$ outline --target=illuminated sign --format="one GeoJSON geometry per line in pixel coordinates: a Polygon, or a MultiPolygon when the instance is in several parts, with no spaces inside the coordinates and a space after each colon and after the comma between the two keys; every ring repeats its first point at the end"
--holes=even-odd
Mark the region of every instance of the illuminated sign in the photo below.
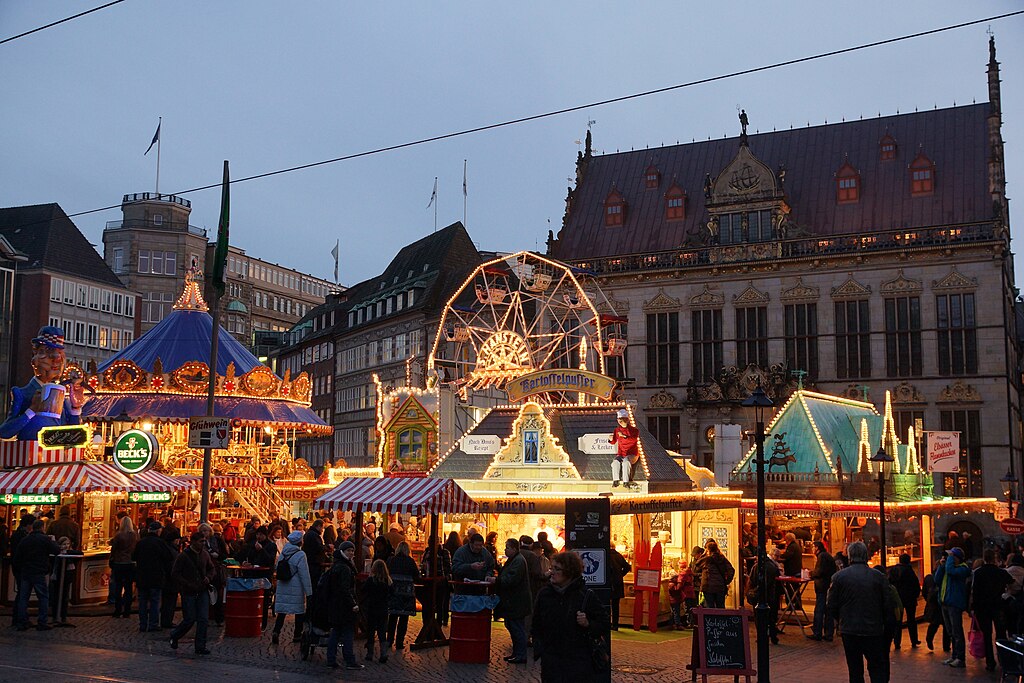
{"type": "Polygon", "coordinates": [[[54,505],[60,503],[60,494],[52,493],[45,493],[43,494],[3,494],[0,498],[0,503],[7,505],[54,505]]]}
{"type": "Polygon", "coordinates": [[[157,463],[159,452],[159,445],[156,439],[151,433],[134,429],[126,431],[119,436],[113,447],[113,464],[119,470],[127,474],[137,474],[147,470],[157,463]]]}
{"type": "Polygon", "coordinates": [[[523,375],[509,382],[505,389],[511,402],[517,402],[528,396],[540,393],[569,391],[583,393],[607,400],[611,398],[616,383],[613,379],[597,373],[581,370],[555,369],[539,371],[523,375]]]}
{"type": "Polygon", "coordinates": [[[71,425],[67,426],[58,426],[44,427],[39,430],[37,439],[41,448],[49,450],[80,447],[88,444],[91,438],[89,427],[84,425],[71,425]]]}
{"type": "Polygon", "coordinates": [[[129,503],[165,503],[170,502],[172,495],[169,491],[154,492],[134,491],[128,492],[128,499],[129,503]]]}

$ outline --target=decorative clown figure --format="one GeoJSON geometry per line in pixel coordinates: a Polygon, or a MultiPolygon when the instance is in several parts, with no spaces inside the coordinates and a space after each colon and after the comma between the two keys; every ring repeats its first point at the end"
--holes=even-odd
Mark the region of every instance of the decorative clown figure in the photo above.
{"type": "Polygon", "coordinates": [[[612,486],[616,487],[622,484],[629,485],[631,470],[639,458],[638,448],[639,430],[630,424],[628,412],[623,408],[617,411],[617,419],[618,425],[615,429],[609,442],[617,445],[617,454],[612,461],[612,486]]]}
{"type": "Polygon", "coordinates": [[[20,441],[35,441],[41,428],[51,426],[79,424],[85,398],[83,389],[77,381],[64,385],[58,384],[65,368],[64,332],[60,327],[44,326],[31,341],[33,350],[32,365],[34,377],[23,387],[12,388],[11,408],[7,419],[0,427],[0,438],[9,439],[15,437],[20,441]]]}

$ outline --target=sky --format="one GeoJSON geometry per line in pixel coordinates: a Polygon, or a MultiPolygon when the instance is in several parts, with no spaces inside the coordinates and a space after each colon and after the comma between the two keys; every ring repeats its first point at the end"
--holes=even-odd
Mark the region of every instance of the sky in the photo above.
{"type": "MultiPolygon", "coordinates": [[[[784,3],[592,2],[443,3],[233,0],[127,0],[111,7],[0,46],[0,207],[56,202],[69,214],[113,206],[72,220],[101,251],[105,221],[119,220],[122,194],[156,190],[156,149],[144,156],[161,116],[160,192],[172,193],[220,182],[223,160],[229,160],[232,179],[254,175],[1020,10],[1020,2],[788,2],[784,3]]],[[[350,285],[381,273],[397,250],[435,230],[434,207],[427,208],[437,179],[437,228],[462,219],[480,250],[544,249],[548,229],[558,232],[579,146],[590,120],[596,153],[738,135],[737,107],[745,108],[754,132],[987,100],[988,28],[995,34],[1001,72],[1008,194],[1013,201],[1024,177],[1024,15],[866,50],[232,185],[230,242],[255,256],[331,280],[335,240],[340,240],[340,281],[350,285]],[[465,162],[468,195],[464,211],[462,185],[465,162]]],[[[77,1],[1,0],[0,40],[102,4],[102,0],[77,1]]],[[[181,195],[192,201],[191,224],[216,232],[221,194],[215,189],[181,195]]],[[[1011,200],[1011,225],[1024,226],[1020,207],[1011,200]]]]}

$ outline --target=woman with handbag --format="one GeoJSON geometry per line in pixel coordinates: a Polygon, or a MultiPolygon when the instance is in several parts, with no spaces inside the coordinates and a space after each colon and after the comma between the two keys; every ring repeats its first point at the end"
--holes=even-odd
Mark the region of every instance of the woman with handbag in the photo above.
{"type": "Polygon", "coordinates": [[[704,606],[711,608],[724,608],[726,595],[736,572],[730,562],[720,550],[717,542],[713,539],[709,539],[705,545],[705,553],[697,563],[701,568],[701,590],[704,596],[704,606]]]}
{"type": "Polygon", "coordinates": [[[554,554],[551,559],[551,577],[549,585],[542,588],[535,602],[532,629],[534,645],[534,658],[541,660],[542,682],[547,683],[588,683],[593,681],[599,668],[606,668],[609,663],[607,656],[608,615],[593,592],[584,586],[582,561],[577,554],[567,551],[554,554]]]}
{"type": "Polygon", "coordinates": [[[421,578],[416,562],[411,558],[409,544],[403,541],[396,547],[394,555],[387,560],[387,565],[393,584],[393,592],[390,597],[387,636],[388,645],[393,644],[396,651],[404,649],[404,640],[407,632],[409,616],[416,615],[415,583],[421,578]]]}

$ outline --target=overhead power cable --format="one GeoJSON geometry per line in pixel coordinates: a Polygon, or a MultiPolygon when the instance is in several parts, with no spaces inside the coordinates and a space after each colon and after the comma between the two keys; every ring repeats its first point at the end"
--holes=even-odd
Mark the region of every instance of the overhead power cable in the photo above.
{"type": "Polygon", "coordinates": [[[113,0],[105,4],[53,22],[7,38],[0,40],[0,45],[19,39],[44,30],[58,25],[90,14],[125,1],[123,0],[113,0]]]}
{"type": "MultiPolygon", "coordinates": [[[[508,120],[358,152],[337,157],[243,177],[230,180],[232,185],[273,176],[426,144],[439,141],[497,129],[603,106],[710,83],[864,50],[1014,17],[1024,14],[1023,10],[1006,13],[844,48],[740,70],[669,86],[601,100],[508,120]]],[[[221,187],[221,183],[213,183],[172,193],[179,196],[221,187]]],[[[119,204],[70,214],[70,218],[119,208],[119,204]]]]}

